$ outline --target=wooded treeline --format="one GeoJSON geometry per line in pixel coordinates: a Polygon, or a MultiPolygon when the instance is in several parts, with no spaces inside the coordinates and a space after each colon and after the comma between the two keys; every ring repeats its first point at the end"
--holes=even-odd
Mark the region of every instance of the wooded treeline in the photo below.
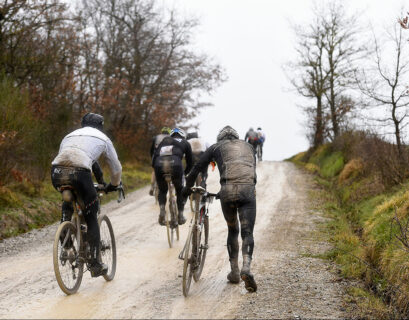
{"type": "Polygon", "coordinates": [[[78,126],[82,115],[90,111],[104,114],[106,132],[114,140],[122,159],[146,159],[152,136],[158,133],[161,127],[179,125],[194,116],[199,109],[207,105],[200,93],[212,91],[223,79],[222,68],[207,55],[198,53],[192,49],[192,37],[198,20],[180,16],[177,11],[160,7],[155,0],[85,0],[76,7],[60,0],[0,0],[0,185],[22,176],[41,181],[47,176],[52,158],[56,153],[63,136],[78,126]]]}
{"type": "Polygon", "coordinates": [[[379,143],[379,148],[384,149],[382,140],[392,144],[386,153],[375,153],[373,157],[384,157],[381,161],[384,165],[393,164],[393,170],[400,174],[395,181],[401,181],[409,176],[409,152],[405,142],[409,111],[409,94],[408,90],[409,78],[409,34],[405,37],[405,28],[407,22],[400,12],[396,12],[396,20],[390,22],[389,26],[366,27],[362,20],[362,14],[350,12],[341,1],[333,0],[322,6],[314,6],[313,18],[308,25],[295,25],[297,60],[286,65],[291,74],[290,79],[293,86],[300,95],[305,98],[301,104],[302,109],[305,113],[308,125],[307,136],[310,142],[312,152],[325,143],[335,141],[346,132],[357,131],[365,132],[370,137],[377,136],[379,143]]]}

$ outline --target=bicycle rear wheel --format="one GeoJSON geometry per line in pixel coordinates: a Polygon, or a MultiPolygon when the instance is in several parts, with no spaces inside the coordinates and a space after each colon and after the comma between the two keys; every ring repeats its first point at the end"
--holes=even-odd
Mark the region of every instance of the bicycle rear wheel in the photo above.
{"type": "Polygon", "coordinates": [[[53,247],[53,261],[54,271],[58,284],[62,291],[68,295],[75,294],[78,290],[82,280],[84,264],[79,256],[81,241],[78,237],[77,230],[75,226],[72,222],[66,221],[59,225],[59,227],[56,232],[53,247]]]}
{"type": "Polygon", "coordinates": [[[208,247],[209,225],[209,220],[208,216],[206,216],[204,212],[205,208],[203,207],[202,206],[201,219],[203,219],[203,227],[202,225],[200,232],[198,229],[197,236],[197,242],[198,246],[197,251],[198,256],[197,258],[198,264],[196,270],[194,271],[193,278],[196,282],[199,280],[202,273],[206,257],[206,255],[208,247]]]}
{"type": "Polygon", "coordinates": [[[104,213],[98,217],[98,221],[100,230],[100,255],[102,263],[104,263],[108,266],[108,270],[107,274],[103,276],[106,281],[110,281],[114,278],[116,271],[117,256],[116,253],[116,243],[112,225],[109,218],[104,213]]]}
{"type": "Polygon", "coordinates": [[[192,263],[191,259],[192,255],[191,251],[192,237],[193,235],[192,228],[190,228],[189,231],[185,246],[184,257],[183,271],[182,284],[183,296],[187,297],[190,287],[193,274],[192,269],[192,263]]]}
{"type": "Polygon", "coordinates": [[[172,229],[170,224],[171,216],[170,210],[167,210],[165,216],[165,220],[167,232],[167,236],[169,247],[172,248],[173,242],[173,238],[172,229]]]}
{"type": "Polygon", "coordinates": [[[155,204],[158,204],[158,200],[159,190],[157,183],[155,182],[154,186],[154,190],[155,204]]]}

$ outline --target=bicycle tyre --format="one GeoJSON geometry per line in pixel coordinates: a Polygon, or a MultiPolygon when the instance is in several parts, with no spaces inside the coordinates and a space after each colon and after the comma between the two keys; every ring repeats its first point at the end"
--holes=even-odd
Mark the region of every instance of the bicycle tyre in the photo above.
{"type": "MultiPolygon", "coordinates": [[[[83,275],[84,263],[78,261],[78,255],[75,261],[77,264],[77,268],[73,268],[71,263],[63,265],[61,262],[61,267],[70,266],[71,264],[71,273],[74,269],[78,269],[78,273],[74,279],[73,285],[68,285],[68,280],[69,276],[63,275],[60,269],[60,253],[62,249],[60,239],[60,235],[67,233],[71,240],[76,240],[76,245],[74,245],[79,255],[82,240],[78,238],[77,231],[75,225],[69,221],[65,221],[59,225],[55,237],[53,247],[53,261],[54,271],[56,278],[58,284],[61,290],[68,295],[76,293],[80,287],[83,275]]],[[[66,259],[65,263],[69,262],[66,259]]]]}
{"type": "Polygon", "coordinates": [[[202,231],[197,233],[197,243],[199,244],[198,253],[198,259],[200,262],[198,269],[194,271],[193,278],[196,283],[200,278],[203,270],[203,269],[205,262],[207,250],[208,243],[209,229],[209,217],[205,215],[204,218],[203,229],[202,231]]]}
{"type": "Polygon", "coordinates": [[[100,240],[100,258],[103,263],[107,264],[108,268],[107,274],[103,276],[106,281],[110,281],[114,278],[116,271],[117,258],[116,249],[116,243],[113,229],[112,224],[109,218],[104,213],[98,217],[98,223],[100,230],[101,239],[100,240]],[[106,254],[109,249],[111,255],[111,259],[107,258],[110,256],[106,254]],[[105,222],[107,231],[103,226],[105,222]],[[109,236],[109,240],[107,239],[109,236]]]}
{"type": "Polygon", "coordinates": [[[170,214],[171,216],[170,210],[167,210],[165,216],[165,225],[166,223],[167,236],[169,247],[172,248],[173,240],[172,234],[172,230],[170,226],[170,214]]]}
{"type": "Polygon", "coordinates": [[[158,204],[158,200],[159,190],[157,183],[155,181],[154,188],[154,192],[155,202],[156,206],[158,204]]]}
{"type": "Polygon", "coordinates": [[[259,144],[257,147],[257,155],[259,163],[261,160],[262,162],[261,155],[261,147],[259,144]]]}
{"type": "Polygon", "coordinates": [[[187,297],[190,287],[193,274],[192,271],[192,265],[189,261],[192,254],[191,251],[191,247],[192,237],[193,235],[192,228],[190,228],[186,242],[184,256],[183,272],[182,283],[183,296],[187,297]]]}

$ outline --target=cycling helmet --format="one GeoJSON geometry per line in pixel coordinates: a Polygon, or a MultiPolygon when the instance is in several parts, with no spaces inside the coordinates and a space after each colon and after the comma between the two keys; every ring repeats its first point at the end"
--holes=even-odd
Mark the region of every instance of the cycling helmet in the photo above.
{"type": "Polygon", "coordinates": [[[81,121],[81,126],[84,127],[92,127],[102,131],[103,130],[104,118],[104,117],[98,114],[92,113],[88,113],[84,115],[81,121]]]}
{"type": "Polygon", "coordinates": [[[257,130],[262,130],[262,128],[260,127],[258,127],[257,130]]]}
{"type": "Polygon", "coordinates": [[[228,139],[231,140],[235,139],[239,139],[239,135],[235,129],[234,129],[230,126],[225,126],[224,128],[220,130],[218,136],[217,135],[217,140],[218,142],[222,140],[228,139]]]}
{"type": "Polygon", "coordinates": [[[171,138],[172,137],[177,134],[181,136],[182,138],[186,139],[186,134],[184,130],[177,127],[173,129],[172,129],[170,133],[171,138]]]}
{"type": "Polygon", "coordinates": [[[198,132],[191,132],[187,133],[187,140],[195,138],[198,138],[198,132]]]}
{"type": "Polygon", "coordinates": [[[253,127],[251,127],[250,126],[249,131],[254,131],[253,127]]]}
{"type": "Polygon", "coordinates": [[[161,129],[161,133],[164,134],[170,134],[171,133],[171,129],[168,127],[164,127],[161,129]]]}

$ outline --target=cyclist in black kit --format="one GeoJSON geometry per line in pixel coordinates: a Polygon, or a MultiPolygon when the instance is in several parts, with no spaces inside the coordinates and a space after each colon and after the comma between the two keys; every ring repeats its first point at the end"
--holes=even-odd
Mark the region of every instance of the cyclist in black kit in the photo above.
{"type": "MultiPolygon", "coordinates": [[[[165,215],[166,195],[168,191],[168,186],[163,174],[171,173],[172,181],[176,191],[178,212],[178,219],[177,223],[180,225],[184,224],[186,220],[183,213],[185,202],[181,194],[183,186],[183,168],[182,159],[185,154],[186,160],[186,164],[185,175],[192,169],[192,152],[190,144],[186,140],[186,134],[182,129],[174,128],[171,132],[170,136],[164,138],[155,151],[152,160],[152,165],[154,168],[159,191],[158,199],[160,208],[159,223],[161,225],[165,225],[165,215]],[[167,171],[169,167],[170,172],[167,171]]],[[[173,221],[171,222],[174,224],[177,222],[173,221]]]]}
{"type": "MultiPolygon", "coordinates": [[[[150,150],[150,156],[152,160],[152,158],[156,149],[165,137],[169,136],[171,129],[167,127],[163,127],[161,130],[161,134],[157,135],[153,138],[150,150]]],[[[154,194],[154,185],[156,180],[154,171],[153,169],[151,176],[151,187],[149,191],[149,195],[153,196],[154,194]]]]}
{"type": "Polygon", "coordinates": [[[253,128],[250,128],[248,132],[246,133],[245,138],[244,140],[250,144],[251,144],[253,148],[253,152],[256,153],[256,149],[259,142],[258,135],[256,131],[255,132],[253,128]]]}
{"type": "Polygon", "coordinates": [[[223,213],[228,227],[227,247],[231,266],[231,271],[226,278],[232,283],[240,283],[240,278],[245,282],[245,286],[248,291],[253,292],[257,290],[257,285],[251,272],[250,269],[254,245],[253,232],[256,215],[256,198],[255,194],[256,174],[256,163],[254,153],[251,146],[243,140],[239,140],[239,135],[232,127],[226,126],[219,133],[217,137],[217,143],[209,147],[200,158],[199,162],[194,166],[192,170],[186,178],[186,186],[182,192],[186,198],[191,192],[191,188],[194,184],[197,176],[202,170],[208,166],[211,161],[215,161],[219,169],[221,189],[219,194],[223,213]],[[240,273],[238,265],[238,260],[239,248],[238,237],[241,227],[243,266],[240,273]]]}

